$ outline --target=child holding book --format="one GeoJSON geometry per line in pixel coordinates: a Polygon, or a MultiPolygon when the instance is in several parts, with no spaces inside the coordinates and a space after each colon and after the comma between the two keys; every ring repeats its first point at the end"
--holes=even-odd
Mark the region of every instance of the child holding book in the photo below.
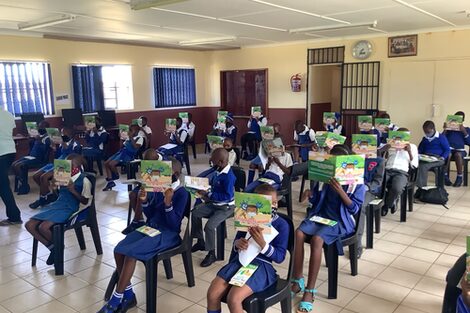
{"type": "Polygon", "coordinates": [[[102,121],[100,117],[96,115],[95,120],[95,128],[86,131],[85,136],[86,145],[82,150],[82,155],[84,156],[87,163],[88,167],[87,171],[92,172],[93,170],[93,162],[94,158],[102,158],[104,155],[104,145],[108,142],[109,135],[102,125],[102,121]]]}
{"type": "Polygon", "coordinates": [[[152,129],[148,126],[148,120],[146,116],[140,116],[139,118],[141,122],[141,130],[145,136],[146,140],[146,147],[144,148],[150,148],[151,146],[152,133],[152,129]]]}
{"type": "Polygon", "coordinates": [[[242,304],[243,300],[252,294],[265,290],[277,282],[277,278],[276,271],[272,263],[282,263],[285,258],[287,249],[289,234],[289,225],[285,220],[277,215],[277,194],[275,189],[268,185],[264,184],[257,187],[255,193],[272,197],[272,219],[271,223],[272,227],[278,231],[278,235],[268,244],[266,243],[262,233],[262,228],[258,226],[249,228],[249,232],[254,241],[260,246],[261,251],[250,264],[258,266],[253,274],[242,287],[233,286],[228,283],[243,265],[239,261],[239,252],[247,249],[249,245],[249,240],[245,239],[247,232],[238,231],[235,237],[232,252],[230,258],[229,263],[220,269],[216,277],[212,282],[207,293],[207,312],[212,313],[221,313],[221,300],[224,295],[227,295],[227,302],[230,312],[243,312],[242,304]]]}
{"type": "Polygon", "coordinates": [[[324,123],[324,127],[326,131],[335,133],[336,134],[341,135],[342,133],[342,126],[340,123],[341,116],[340,113],[335,112],[335,122],[332,124],[328,125],[324,123]]]}
{"type": "MultiPolygon", "coordinates": [[[[443,166],[448,160],[450,153],[450,148],[449,143],[446,137],[441,134],[436,130],[435,125],[433,121],[428,120],[424,122],[423,126],[424,136],[421,141],[418,147],[418,153],[436,157],[439,158],[435,161],[431,162],[420,162],[418,169],[416,186],[418,187],[418,195],[419,193],[419,189],[427,185],[428,175],[428,171],[436,167],[443,166]]],[[[438,184],[442,184],[439,181],[438,184]]]]}
{"type": "Polygon", "coordinates": [[[169,144],[176,145],[171,148],[165,148],[165,146],[158,148],[159,153],[160,153],[165,157],[173,156],[177,158],[182,164],[183,162],[184,146],[188,139],[189,139],[188,132],[186,125],[184,125],[181,118],[177,116],[176,121],[176,131],[172,132],[166,132],[169,136],[169,144]]]}
{"type": "Polygon", "coordinates": [[[298,149],[294,149],[294,162],[304,162],[308,161],[308,157],[309,151],[316,147],[315,131],[307,126],[302,120],[298,120],[295,122],[294,133],[294,140],[295,144],[298,149]]]}
{"type": "MultiPolygon", "coordinates": [[[[389,119],[390,120],[390,124],[388,126],[388,131],[396,131],[400,128],[398,126],[391,121],[391,118],[389,114],[385,112],[384,112],[379,115],[379,118],[385,119],[389,119]]],[[[379,144],[380,146],[380,143],[385,144],[387,143],[388,136],[388,132],[384,132],[386,133],[381,133],[381,141],[379,144]]]]}
{"type": "MultiPolygon", "coordinates": [[[[298,312],[312,312],[314,297],[316,290],[314,289],[320,268],[323,248],[324,244],[331,245],[330,248],[338,249],[338,255],[343,255],[342,244],[341,246],[340,239],[353,233],[355,229],[355,220],[353,216],[359,212],[363,203],[366,189],[365,185],[350,185],[342,186],[335,178],[331,178],[328,184],[324,185],[321,191],[316,190],[310,198],[310,209],[307,218],[303,220],[296,232],[295,239],[294,266],[292,286],[293,295],[303,291],[303,296],[298,308],[298,312]],[[310,244],[310,256],[307,285],[303,277],[304,253],[304,243],[306,239],[310,244]],[[335,225],[331,226],[310,220],[315,216],[317,216],[337,222],[335,225]],[[336,241],[337,245],[333,245],[336,241]]],[[[331,149],[330,153],[333,155],[346,155],[350,154],[348,149],[345,145],[339,144],[331,149]]]]}
{"type": "Polygon", "coordinates": [[[29,193],[30,189],[28,182],[28,172],[30,168],[37,168],[42,166],[49,161],[49,151],[50,151],[52,142],[47,133],[46,128],[49,128],[49,122],[43,121],[38,124],[38,135],[30,140],[30,150],[28,155],[20,158],[12,163],[12,167],[15,173],[17,184],[15,182],[15,191],[17,191],[19,196],[29,193]]]}
{"type": "Polygon", "coordinates": [[[158,253],[174,247],[181,243],[180,230],[184,216],[189,195],[180,182],[181,167],[181,163],[172,157],[172,187],[162,192],[146,192],[144,188],[139,191],[138,201],[140,202],[147,217],[147,221],[145,225],[161,232],[155,236],[150,236],[145,231],[141,232],[137,230],[131,232],[121,241],[117,245],[114,250],[114,254],[116,265],[116,269],[119,279],[115,290],[111,298],[97,313],[109,313],[126,312],[137,305],[137,301],[132,287],[131,280],[135,270],[137,260],[146,261],[152,258],[158,253]]]}
{"type": "Polygon", "coordinates": [[[82,170],[84,163],[82,155],[72,153],[66,159],[71,161],[71,179],[68,185],[59,187],[57,200],[43,207],[40,212],[32,217],[25,225],[26,229],[31,233],[33,237],[46,246],[51,252],[46,262],[47,265],[52,265],[54,261],[54,246],[52,243],[52,232],[51,227],[55,224],[60,223],[64,223],[76,212],[80,209],[85,208],[90,205],[92,198],[91,183],[86,177],[82,170]]]}
{"type": "Polygon", "coordinates": [[[249,131],[241,137],[241,142],[243,159],[247,160],[255,158],[256,156],[254,153],[257,144],[262,140],[260,126],[266,126],[268,121],[266,117],[262,113],[259,117],[251,116],[247,124],[249,131]],[[251,152],[248,155],[248,149],[251,152]]]}
{"type": "MultiPolygon", "coordinates": [[[[33,209],[37,209],[38,207],[43,206],[55,201],[57,199],[57,195],[49,189],[49,183],[53,176],[54,163],[50,163],[39,169],[33,176],[33,179],[40,188],[39,198],[28,206],[33,209]]],[[[74,131],[68,127],[64,127],[62,130],[62,138],[63,142],[57,147],[55,154],[55,159],[65,159],[72,153],[76,154],[80,154],[82,149],[81,145],[78,141],[74,139],[74,131]]]]}
{"type": "MultiPolygon", "coordinates": [[[[449,143],[451,152],[451,160],[455,161],[457,172],[457,177],[453,185],[455,187],[460,187],[463,182],[463,159],[467,154],[465,149],[465,145],[470,145],[470,128],[466,127],[462,124],[458,131],[454,130],[448,130],[445,122],[444,124],[444,129],[443,133],[446,137],[449,143]]],[[[445,186],[452,186],[452,183],[449,177],[450,162],[449,160],[448,167],[445,177],[445,186]]],[[[462,116],[462,122],[465,118],[465,113],[461,111],[457,111],[454,115],[462,116]]]]}
{"type": "Polygon", "coordinates": [[[120,178],[116,167],[120,164],[129,162],[134,160],[139,150],[144,143],[144,139],[139,133],[140,127],[134,124],[129,127],[129,138],[124,141],[120,150],[109,158],[104,164],[106,172],[106,178],[107,184],[103,190],[104,191],[108,191],[113,189],[116,185],[114,181],[120,178]]]}
{"type": "Polygon", "coordinates": [[[291,171],[291,167],[293,166],[293,161],[290,153],[282,152],[281,156],[274,156],[268,157],[268,161],[266,164],[265,171],[258,180],[252,182],[247,185],[245,189],[245,192],[249,193],[254,191],[256,187],[263,183],[267,183],[277,190],[280,188],[284,175],[290,175],[291,171]]]}
{"type": "MultiPolygon", "coordinates": [[[[234,150],[233,147],[233,143],[231,139],[232,138],[225,138],[223,142],[223,147],[228,153],[229,154],[228,159],[228,163],[231,167],[236,165],[237,158],[237,154],[234,150]]],[[[215,167],[211,166],[209,169],[205,170],[198,175],[196,176],[201,177],[205,177],[210,179],[208,180],[211,180],[217,172],[215,167]]]]}
{"type": "Polygon", "coordinates": [[[196,127],[195,123],[193,121],[192,116],[193,118],[192,113],[188,113],[188,121],[186,126],[188,133],[189,139],[190,141],[193,140],[194,135],[196,127]]]}
{"type": "Polygon", "coordinates": [[[235,184],[236,178],[228,162],[229,153],[224,148],[219,148],[214,150],[211,156],[211,161],[216,172],[211,181],[211,189],[209,193],[202,191],[198,192],[199,199],[196,202],[191,216],[192,228],[191,226],[192,238],[197,238],[197,242],[192,248],[192,252],[201,251],[209,251],[205,258],[201,263],[201,267],[208,267],[216,261],[215,251],[216,233],[216,229],[218,225],[234,214],[234,203],[235,184]],[[202,218],[208,218],[203,234],[202,218]]]}

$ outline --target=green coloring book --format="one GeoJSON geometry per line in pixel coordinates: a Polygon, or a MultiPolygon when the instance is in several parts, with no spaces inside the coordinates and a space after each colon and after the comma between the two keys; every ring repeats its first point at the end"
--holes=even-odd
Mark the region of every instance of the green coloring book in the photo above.
{"type": "Polygon", "coordinates": [[[361,131],[369,131],[372,129],[373,125],[373,119],[371,115],[360,115],[362,116],[358,116],[357,121],[358,119],[358,127],[360,130],[361,131]]]}
{"type": "Polygon", "coordinates": [[[254,273],[256,271],[258,267],[257,265],[250,264],[248,265],[240,268],[236,273],[231,279],[229,282],[230,285],[232,285],[240,287],[244,286],[248,280],[254,273]]]}
{"type": "Polygon", "coordinates": [[[270,140],[274,139],[274,130],[273,126],[260,126],[261,135],[263,140],[270,140]]]}
{"type": "Polygon", "coordinates": [[[188,122],[189,117],[188,112],[179,112],[179,117],[183,120],[181,121],[185,124],[189,123],[188,122]]]}
{"type": "Polygon", "coordinates": [[[123,140],[127,140],[129,137],[129,125],[121,124],[119,124],[119,131],[120,139],[123,140]]]}
{"type": "Polygon", "coordinates": [[[142,125],[142,121],[139,117],[138,119],[132,119],[131,121],[131,125],[138,125],[140,128],[142,125]]]}
{"type": "Polygon", "coordinates": [[[460,131],[460,126],[462,125],[463,121],[463,116],[459,115],[447,115],[446,122],[446,130],[460,131]]]}
{"type": "Polygon", "coordinates": [[[165,128],[166,132],[175,132],[176,130],[176,119],[171,118],[167,118],[165,121],[165,128]]]}
{"type": "Polygon", "coordinates": [[[365,158],[361,155],[342,155],[338,156],[332,156],[326,157],[321,161],[309,159],[308,170],[309,179],[312,180],[328,183],[331,178],[335,178],[341,185],[360,184],[364,184],[364,170],[365,158]]]}
{"type": "Polygon", "coordinates": [[[219,136],[207,135],[207,140],[209,145],[211,149],[223,148],[224,137],[219,136]]]}
{"type": "Polygon", "coordinates": [[[171,178],[172,174],[172,166],[171,161],[147,160],[141,160],[141,166],[140,171],[141,179],[146,191],[153,192],[162,192],[171,187],[172,182],[171,178]]]}
{"type": "Polygon", "coordinates": [[[259,118],[261,115],[261,106],[253,106],[251,109],[251,116],[257,118],[259,118]]]}
{"type": "Polygon", "coordinates": [[[67,186],[71,179],[71,160],[54,159],[54,170],[53,174],[57,185],[60,186],[67,186]]]}
{"type": "Polygon", "coordinates": [[[217,125],[218,129],[224,131],[226,130],[226,116],[220,116],[219,118],[218,116],[217,125]]]}
{"type": "Polygon", "coordinates": [[[218,111],[217,118],[219,119],[221,117],[226,118],[227,114],[228,116],[228,111],[218,111]]]}
{"type": "Polygon", "coordinates": [[[57,128],[46,128],[46,131],[48,135],[51,139],[54,145],[55,144],[60,144],[63,142],[60,130],[57,128]]]}
{"type": "Polygon", "coordinates": [[[271,140],[263,140],[261,144],[264,152],[268,157],[279,157],[284,154],[285,148],[281,138],[275,138],[271,140]]]}
{"type": "Polygon", "coordinates": [[[372,134],[353,134],[352,137],[352,144],[351,144],[353,152],[360,155],[365,155],[366,158],[377,158],[377,136],[372,134]]]}
{"type": "Polygon", "coordinates": [[[89,116],[90,115],[82,117],[84,118],[84,122],[86,129],[87,130],[89,131],[94,130],[92,129],[96,127],[95,115],[89,116]]]}
{"type": "Polygon", "coordinates": [[[31,137],[35,137],[39,135],[38,130],[38,126],[36,122],[25,122],[28,134],[31,137]]]}
{"type": "Polygon", "coordinates": [[[235,203],[234,222],[236,230],[241,231],[248,231],[248,228],[254,226],[259,226],[263,228],[263,233],[269,234],[271,230],[272,201],[271,196],[249,193],[245,193],[235,192],[235,203]]]}
{"type": "Polygon", "coordinates": [[[375,128],[381,132],[382,133],[388,132],[390,123],[391,123],[390,119],[386,118],[374,118],[375,128]]]}
{"type": "Polygon", "coordinates": [[[326,138],[324,144],[324,146],[329,147],[327,148],[332,149],[335,145],[340,144],[344,144],[346,137],[332,132],[327,132],[326,134],[326,138]]]}
{"type": "Polygon", "coordinates": [[[315,138],[318,146],[321,147],[325,147],[325,143],[328,132],[326,131],[317,131],[315,134],[315,138]]]}
{"type": "Polygon", "coordinates": [[[336,121],[336,117],[335,112],[324,112],[323,115],[323,123],[326,125],[333,125],[336,121]]]}
{"type": "Polygon", "coordinates": [[[410,132],[406,131],[390,131],[388,136],[387,143],[391,145],[391,147],[397,150],[402,150],[404,149],[406,145],[410,143],[410,132]]]}

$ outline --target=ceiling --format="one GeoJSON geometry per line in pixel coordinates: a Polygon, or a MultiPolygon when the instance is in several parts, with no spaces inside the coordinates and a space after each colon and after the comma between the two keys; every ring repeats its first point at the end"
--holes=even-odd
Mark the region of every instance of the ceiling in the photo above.
{"type": "Polygon", "coordinates": [[[470,28],[470,0],[274,0],[190,0],[154,8],[135,11],[130,9],[129,0],[0,0],[0,33],[89,40],[126,42],[135,44],[180,47],[179,41],[200,40],[231,36],[237,37],[233,42],[210,44],[187,47],[191,49],[224,49],[263,44],[273,44],[304,40],[385,34],[434,29],[470,28]],[[33,22],[57,16],[61,14],[71,14],[76,16],[75,20],[60,24],[27,31],[18,31],[18,23],[33,22]],[[290,33],[289,30],[308,27],[327,27],[369,22],[377,21],[377,28],[360,27],[354,28],[290,33]]]}

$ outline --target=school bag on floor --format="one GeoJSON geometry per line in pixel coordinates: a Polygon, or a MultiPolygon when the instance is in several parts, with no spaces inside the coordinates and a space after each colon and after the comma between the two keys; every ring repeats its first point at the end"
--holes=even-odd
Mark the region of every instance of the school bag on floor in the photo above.
{"type": "Polygon", "coordinates": [[[418,198],[421,202],[433,204],[439,204],[443,206],[447,209],[449,209],[446,205],[448,201],[448,194],[444,187],[433,187],[435,188],[430,188],[420,189],[419,192],[419,196],[418,198]]]}

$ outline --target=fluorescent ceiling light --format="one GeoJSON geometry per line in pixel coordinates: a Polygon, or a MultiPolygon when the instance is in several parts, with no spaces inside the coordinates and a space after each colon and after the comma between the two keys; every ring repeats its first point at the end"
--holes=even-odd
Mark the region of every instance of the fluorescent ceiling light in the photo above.
{"type": "Polygon", "coordinates": [[[409,8],[417,11],[424,14],[434,18],[440,21],[450,25],[453,26],[457,26],[457,25],[445,19],[438,16],[427,11],[417,7],[402,0],[392,0],[400,4],[409,8]]]}
{"type": "Polygon", "coordinates": [[[162,6],[181,2],[188,0],[130,0],[130,3],[131,9],[136,10],[147,9],[149,8],[162,6]]]}
{"type": "Polygon", "coordinates": [[[375,22],[361,23],[345,25],[335,25],[327,26],[311,27],[292,29],[289,30],[290,33],[313,32],[318,31],[325,31],[343,29],[356,28],[361,27],[376,28],[377,24],[377,21],[373,21],[375,22]]]}
{"type": "Polygon", "coordinates": [[[235,40],[238,38],[231,36],[227,37],[216,37],[212,38],[200,39],[184,41],[180,41],[178,45],[185,46],[203,45],[206,44],[214,44],[219,43],[230,42],[235,40]]]}
{"type": "Polygon", "coordinates": [[[67,15],[62,15],[51,18],[40,20],[41,21],[31,22],[19,23],[18,25],[18,29],[24,31],[51,26],[68,22],[74,20],[77,16],[65,14],[67,15]]]}

